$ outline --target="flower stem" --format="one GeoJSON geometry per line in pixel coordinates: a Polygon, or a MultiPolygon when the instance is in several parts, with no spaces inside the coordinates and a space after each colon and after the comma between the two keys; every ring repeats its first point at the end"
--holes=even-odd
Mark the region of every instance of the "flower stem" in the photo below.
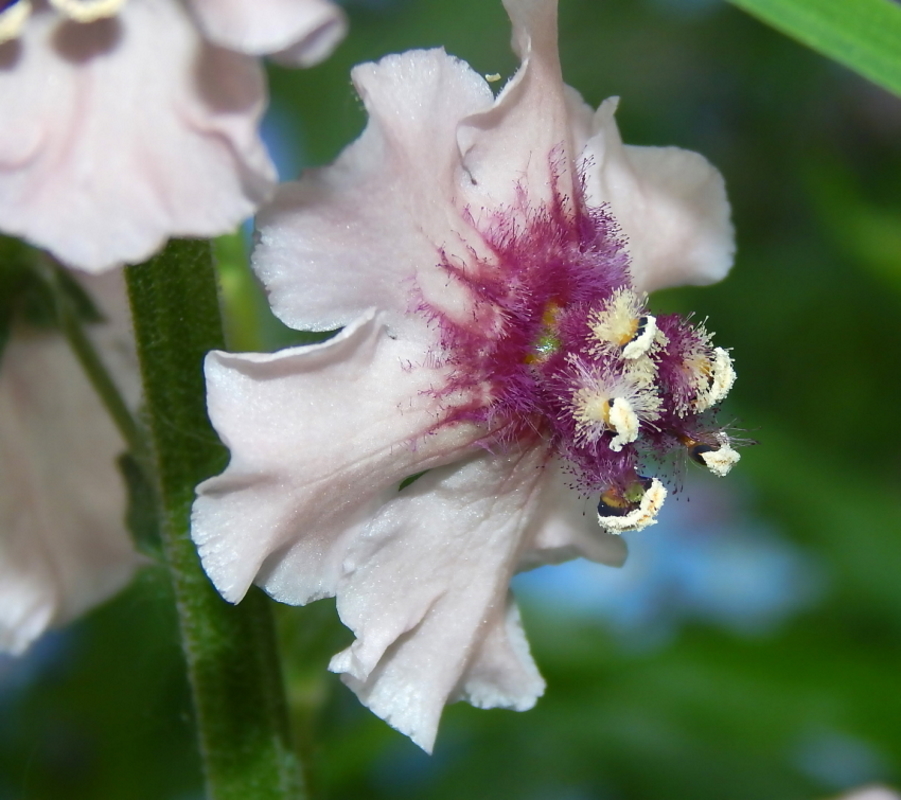
{"type": "Polygon", "coordinates": [[[226,456],[206,416],[202,358],[208,350],[223,346],[215,271],[209,242],[173,240],[162,253],[144,264],[126,269],[160,499],[164,550],[174,585],[181,632],[193,694],[208,796],[212,800],[299,800],[306,797],[299,761],[289,742],[288,719],[271,609],[265,596],[254,588],[237,607],[223,601],[205,576],[190,536],[190,512],[196,483],[222,470],[226,456]]]}
{"type": "Polygon", "coordinates": [[[147,465],[148,456],[146,443],[143,433],[85,329],[81,319],[70,298],[60,285],[59,274],[60,266],[46,265],[42,275],[52,291],[59,325],[67,341],[91,384],[107,410],[133,456],[144,469],[147,465]]]}

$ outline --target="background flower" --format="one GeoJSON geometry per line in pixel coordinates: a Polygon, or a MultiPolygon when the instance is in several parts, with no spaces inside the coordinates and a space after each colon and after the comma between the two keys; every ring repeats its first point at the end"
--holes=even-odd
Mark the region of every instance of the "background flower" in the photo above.
{"type": "MultiPolygon", "coordinates": [[[[122,588],[140,562],[125,527],[126,491],[116,462],[126,446],[63,336],[57,330],[39,330],[17,323],[0,357],[0,652],[20,653],[49,627],[66,623],[122,588]]],[[[85,280],[109,321],[93,328],[94,340],[133,408],[138,405],[139,385],[121,273],[85,280]]]]}
{"type": "Polygon", "coordinates": [[[274,52],[285,61],[306,66],[325,57],[345,32],[341,11],[325,0],[130,0],[109,6],[113,15],[86,23],[73,21],[42,0],[36,0],[33,13],[23,23],[17,37],[0,44],[0,104],[5,109],[0,126],[0,229],[51,251],[61,262],[93,272],[146,259],[170,236],[214,236],[230,231],[270,195],[276,174],[256,130],[266,103],[265,80],[256,56],[274,52]]]}

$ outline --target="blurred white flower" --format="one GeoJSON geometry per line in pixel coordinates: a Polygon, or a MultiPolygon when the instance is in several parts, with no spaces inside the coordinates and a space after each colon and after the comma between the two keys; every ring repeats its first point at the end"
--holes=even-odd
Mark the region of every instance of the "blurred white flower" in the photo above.
{"type": "Polygon", "coordinates": [[[146,259],[171,236],[215,236],[230,231],[271,195],[276,173],[256,130],[266,103],[265,79],[257,57],[265,53],[304,66],[323,59],[345,33],[343,12],[327,0],[11,0],[5,0],[0,9],[0,229],[50,251],[63,263],[92,272],[146,259]]]}
{"type": "MultiPolygon", "coordinates": [[[[0,359],[0,652],[21,653],[49,627],[65,623],[116,592],[128,581],[140,560],[125,529],[126,492],[116,464],[125,445],[62,335],[56,331],[40,331],[16,325],[0,359]]],[[[93,338],[134,408],[139,390],[121,272],[84,280],[109,322],[94,327],[93,338]]]]}
{"type": "Polygon", "coordinates": [[[885,786],[877,785],[873,785],[857,789],[838,798],[835,800],[901,800],[901,794],[885,786]]]}
{"type": "Polygon", "coordinates": [[[715,353],[699,330],[642,316],[645,291],[666,285],[717,281],[730,269],[733,241],[722,177],[701,157],[675,148],[624,148],[613,120],[615,100],[594,112],[562,80],[556,46],[556,0],[506,0],[522,65],[496,99],[485,79],[441,50],[413,51],[356,67],[352,76],[369,114],[368,128],[332,165],[285,186],[260,217],[260,243],[253,259],[277,313],[290,326],[322,331],[347,326],[330,342],[267,355],[212,353],[206,363],[210,417],[232,455],[226,472],[198,486],[193,531],[206,571],[225,598],[237,603],[254,581],[280,601],[297,604],[335,595],[340,616],[358,639],[329,665],[374,712],[430,751],[444,704],[461,699],[480,707],[530,708],[544,689],[509,592],[509,579],[519,570],[581,556],[616,566],[626,551],[615,531],[651,524],[665,492],[659,481],[638,476],[638,447],[684,446],[668,426],[684,423],[697,452],[716,452],[726,442],[700,433],[696,406],[709,405],[715,353]],[[654,400],[659,386],[680,384],[682,405],[654,400]],[[597,518],[583,496],[601,487],[610,489],[597,518]],[[404,477],[429,472],[398,491],[404,477]]]}

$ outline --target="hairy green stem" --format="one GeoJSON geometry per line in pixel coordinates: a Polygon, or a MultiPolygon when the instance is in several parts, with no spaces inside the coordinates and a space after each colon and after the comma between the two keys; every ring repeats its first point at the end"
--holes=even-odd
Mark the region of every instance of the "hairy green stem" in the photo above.
{"type": "Polygon", "coordinates": [[[238,606],[231,606],[220,597],[205,576],[190,536],[190,513],[196,484],[223,469],[226,455],[207,419],[202,363],[206,351],[223,346],[216,280],[209,242],[173,240],[162,253],[143,265],[129,267],[126,271],[145,394],[145,400],[161,508],[163,545],[174,585],[181,632],[193,694],[208,796],[212,800],[299,800],[306,797],[299,761],[290,744],[288,716],[269,600],[254,588],[238,606]]]}

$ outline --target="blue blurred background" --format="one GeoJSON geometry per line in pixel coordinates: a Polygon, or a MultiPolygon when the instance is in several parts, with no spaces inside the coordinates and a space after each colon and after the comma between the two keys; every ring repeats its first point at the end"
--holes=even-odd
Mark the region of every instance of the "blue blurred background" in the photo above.
{"type": "MultiPolygon", "coordinates": [[[[901,438],[895,418],[901,395],[901,102],[717,0],[561,0],[560,38],[565,79],[595,105],[610,94],[622,96],[618,119],[627,143],[673,144],[702,152],[724,172],[733,204],[740,251],[731,277],[713,288],[671,290],[651,297],[656,311],[695,311],[733,352],[740,377],[723,411],[758,440],[726,482],[687,466],[683,486],[654,527],[628,537],[632,557],[621,571],[579,562],[522,575],[515,582],[534,655],[549,684],[546,695],[531,712],[480,711],[461,705],[448,708],[432,758],[364,710],[324,665],[349,639],[326,600],[303,609],[278,609],[297,737],[313,749],[312,784],[323,798],[514,798],[518,800],[795,800],[826,797],[863,782],[901,782],[901,438]]],[[[128,591],[75,626],[46,637],[25,659],[0,661],[0,799],[5,800],[179,800],[203,796],[166,575],[150,567],[128,591]]],[[[512,74],[517,63],[509,49],[509,24],[498,0],[356,0],[347,4],[352,32],[330,61],[307,72],[270,67],[272,102],[265,131],[284,178],[331,159],[360,132],[366,120],[347,73],[354,63],[414,47],[443,46],[482,73],[512,74]]],[[[232,339],[238,349],[276,348],[300,338],[263,316],[260,299],[247,300],[240,239],[220,244],[232,339]]]]}

